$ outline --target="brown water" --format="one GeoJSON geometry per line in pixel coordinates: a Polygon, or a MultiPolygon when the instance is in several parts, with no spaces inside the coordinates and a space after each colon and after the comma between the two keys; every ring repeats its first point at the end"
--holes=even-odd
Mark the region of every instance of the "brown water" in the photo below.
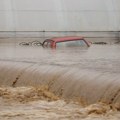
{"type": "Polygon", "coordinates": [[[20,46],[17,44],[10,43],[12,44],[1,43],[0,48],[0,82],[1,86],[0,91],[0,98],[1,108],[0,119],[10,119],[14,120],[21,119],[38,119],[44,120],[52,119],[50,120],[57,119],[70,119],[99,120],[103,120],[112,119],[119,120],[120,118],[119,112],[120,108],[120,52],[120,45],[93,45],[89,48],[59,49],[58,50],[44,49],[40,47],[30,46],[20,46]]]}

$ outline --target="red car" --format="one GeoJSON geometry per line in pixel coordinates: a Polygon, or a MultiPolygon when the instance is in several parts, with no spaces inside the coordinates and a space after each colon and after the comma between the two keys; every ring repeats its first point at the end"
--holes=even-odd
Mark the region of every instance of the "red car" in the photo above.
{"type": "Polygon", "coordinates": [[[60,37],[48,39],[45,40],[42,45],[43,45],[43,47],[57,48],[60,47],[82,47],[80,46],[84,47],[86,46],[89,47],[90,46],[90,42],[87,41],[83,38],[85,37],[80,37],[76,36],[78,37],[74,36],[76,37],[60,37]]]}

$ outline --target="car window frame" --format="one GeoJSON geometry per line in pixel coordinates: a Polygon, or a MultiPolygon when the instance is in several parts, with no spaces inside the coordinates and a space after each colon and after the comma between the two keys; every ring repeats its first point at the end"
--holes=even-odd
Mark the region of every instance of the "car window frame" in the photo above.
{"type": "Polygon", "coordinates": [[[48,39],[43,42],[43,47],[47,47],[51,48],[53,46],[53,42],[55,41],[48,39]],[[50,44],[48,47],[49,42],[50,44]],[[47,45],[44,44],[47,43],[47,45]]]}
{"type": "MultiPolygon", "coordinates": [[[[81,39],[78,40],[78,39],[75,40],[74,38],[73,40],[69,40],[61,41],[56,42],[55,46],[57,47],[57,43],[67,42],[72,41],[84,41],[85,45],[88,46],[89,46],[87,42],[85,41],[87,40],[81,39]]],[[[66,45],[66,47],[67,47],[67,46],[66,45]]],[[[78,45],[78,47],[79,47],[79,46],[78,45]]]]}

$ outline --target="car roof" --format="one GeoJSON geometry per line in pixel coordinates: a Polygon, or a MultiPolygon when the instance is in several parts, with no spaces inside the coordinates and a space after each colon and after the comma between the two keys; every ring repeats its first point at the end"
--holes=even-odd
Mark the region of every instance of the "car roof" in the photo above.
{"type": "Polygon", "coordinates": [[[68,37],[59,37],[48,39],[51,40],[52,40],[56,42],[66,41],[77,40],[83,40],[85,38],[81,36],[70,36],[68,37]]]}

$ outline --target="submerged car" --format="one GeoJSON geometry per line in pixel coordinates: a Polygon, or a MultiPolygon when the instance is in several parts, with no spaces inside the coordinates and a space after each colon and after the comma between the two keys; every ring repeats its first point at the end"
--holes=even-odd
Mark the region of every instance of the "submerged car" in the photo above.
{"type": "Polygon", "coordinates": [[[85,37],[80,37],[76,36],[78,37],[74,36],[76,37],[60,37],[48,39],[45,40],[42,44],[43,47],[53,48],[66,47],[90,47],[90,42],[88,42],[88,41],[83,38],[85,37]]]}

